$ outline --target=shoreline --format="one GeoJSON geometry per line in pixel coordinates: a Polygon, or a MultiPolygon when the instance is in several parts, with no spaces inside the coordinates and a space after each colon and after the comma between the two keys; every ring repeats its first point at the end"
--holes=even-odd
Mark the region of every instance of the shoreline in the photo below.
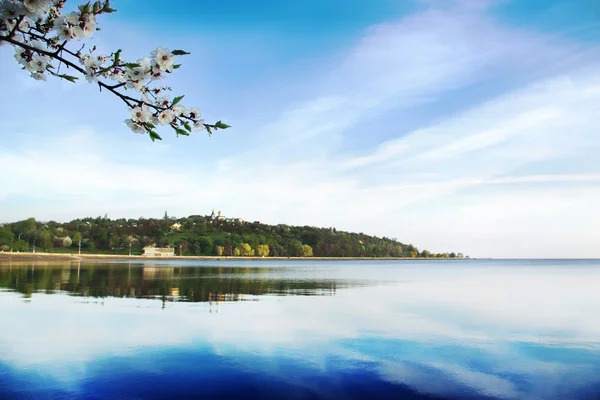
{"type": "Polygon", "coordinates": [[[37,261],[45,261],[74,262],[92,260],[121,260],[138,261],[142,262],[146,260],[194,260],[217,261],[262,261],[266,260],[285,261],[387,261],[433,260],[454,261],[460,261],[483,260],[473,258],[469,259],[449,258],[407,258],[385,257],[263,257],[249,256],[245,257],[233,256],[158,256],[100,254],[54,253],[30,253],[0,252],[0,263],[16,261],[26,261],[30,262],[37,261]]]}

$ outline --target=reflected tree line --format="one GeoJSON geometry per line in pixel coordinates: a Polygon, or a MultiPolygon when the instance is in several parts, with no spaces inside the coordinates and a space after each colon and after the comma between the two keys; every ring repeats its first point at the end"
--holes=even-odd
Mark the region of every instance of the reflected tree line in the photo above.
{"type": "Polygon", "coordinates": [[[0,265],[0,288],[19,292],[28,298],[34,293],[51,293],[64,292],[76,296],[104,298],[104,297],[161,299],[165,301],[207,302],[214,301],[242,301],[247,296],[268,295],[334,295],[337,288],[349,285],[336,281],[290,279],[284,276],[278,277],[277,269],[269,268],[197,267],[176,267],[127,264],[89,264],[73,263],[61,265],[46,263],[0,265]]]}

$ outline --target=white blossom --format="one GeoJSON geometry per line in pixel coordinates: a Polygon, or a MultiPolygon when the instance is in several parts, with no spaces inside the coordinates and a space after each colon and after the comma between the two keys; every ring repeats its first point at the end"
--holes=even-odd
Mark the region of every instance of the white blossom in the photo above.
{"type": "MultiPolygon", "coordinates": [[[[41,41],[36,39],[32,39],[28,41],[28,43],[29,45],[36,48],[36,49],[45,50],[47,49],[47,47],[44,42],[41,41]]],[[[18,36],[17,37],[18,39],[18,36]]]]}
{"type": "Polygon", "coordinates": [[[46,56],[35,53],[25,67],[29,72],[43,72],[46,68],[46,67],[49,62],[49,58],[46,56]]]}
{"type": "Polygon", "coordinates": [[[201,131],[205,129],[204,122],[205,124],[205,120],[203,119],[199,119],[201,120],[196,121],[193,126],[193,130],[196,131],[201,131]]]}
{"type": "Polygon", "coordinates": [[[41,80],[46,81],[47,79],[47,75],[41,72],[32,72],[30,76],[36,80],[41,80]]]}
{"type": "Polygon", "coordinates": [[[187,117],[194,120],[201,118],[202,115],[200,109],[196,108],[191,108],[187,113],[187,117]]]}
{"type": "Polygon", "coordinates": [[[94,14],[88,13],[84,13],[79,16],[79,21],[85,24],[90,23],[90,22],[95,24],[96,22],[94,14]]]}
{"type": "Polygon", "coordinates": [[[26,31],[32,26],[28,18],[24,18],[19,24],[19,30],[24,31],[26,31]]]}
{"type": "Polygon", "coordinates": [[[91,55],[89,54],[78,54],[79,60],[82,65],[86,65],[85,64],[88,58],[91,58],[91,55]]]}
{"type": "Polygon", "coordinates": [[[91,38],[96,30],[96,26],[95,23],[87,23],[81,28],[83,33],[83,37],[87,38],[91,38]]]}
{"type": "Polygon", "coordinates": [[[174,106],[173,105],[172,110],[174,116],[179,117],[185,114],[187,111],[184,107],[178,104],[174,106]]]}
{"type": "Polygon", "coordinates": [[[110,79],[113,80],[120,82],[122,82],[121,83],[126,81],[126,79],[125,75],[122,70],[118,69],[114,69],[110,75],[110,79]]]}
{"type": "Polygon", "coordinates": [[[131,130],[135,133],[144,133],[146,132],[145,128],[141,125],[135,122],[131,119],[126,119],[125,122],[131,130]]]}
{"type": "Polygon", "coordinates": [[[16,24],[16,19],[9,19],[11,20],[6,20],[5,23],[8,30],[11,31],[15,28],[16,24]]]}
{"type": "Polygon", "coordinates": [[[66,40],[71,40],[73,37],[73,32],[72,28],[65,24],[63,24],[59,26],[61,27],[55,28],[57,32],[57,33],[59,40],[63,41],[66,40]]]}
{"type": "Polygon", "coordinates": [[[135,67],[127,70],[127,78],[131,80],[131,81],[135,81],[142,80],[146,78],[147,70],[142,66],[138,67],[135,67]]]}
{"type": "Polygon", "coordinates": [[[99,62],[97,57],[92,56],[91,54],[85,54],[80,57],[80,60],[84,67],[88,69],[96,69],[100,68],[100,62],[99,62]]]}
{"type": "Polygon", "coordinates": [[[174,58],[172,54],[168,49],[164,48],[158,48],[151,53],[152,57],[153,56],[161,71],[170,72],[173,70],[174,58]]]}
{"type": "Polygon", "coordinates": [[[64,25],[68,25],[68,23],[65,16],[58,16],[53,22],[53,29],[58,30],[64,25]]]}
{"type": "Polygon", "coordinates": [[[85,34],[82,28],[78,25],[74,25],[73,27],[72,25],[72,38],[76,40],[81,40],[85,38],[85,34]]]}
{"type": "Polygon", "coordinates": [[[174,117],[173,113],[171,110],[167,109],[168,110],[164,110],[158,114],[158,121],[161,125],[165,125],[169,124],[173,121],[174,117]]]}
{"type": "Polygon", "coordinates": [[[149,71],[151,68],[151,62],[149,58],[147,57],[142,58],[137,60],[137,64],[139,64],[141,69],[146,72],[150,72],[149,71]]]}
{"type": "Polygon", "coordinates": [[[15,46],[15,54],[14,56],[18,63],[22,65],[26,65],[28,61],[27,58],[28,52],[24,48],[15,46]]]}
{"type": "Polygon", "coordinates": [[[156,98],[155,103],[157,106],[164,107],[168,107],[168,106],[170,103],[171,102],[168,96],[161,96],[156,98]]]}
{"type": "Polygon", "coordinates": [[[147,107],[142,105],[137,107],[133,108],[132,113],[132,121],[142,123],[149,122],[151,117],[151,114],[147,108],[147,107]]]}
{"type": "Polygon", "coordinates": [[[98,82],[98,78],[95,74],[93,70],[89,69],[86,69],[86,75],[85,73],[86,80],[90,83],[98,82]]]}
{"type": "Polygon", "coordinates": [[[0,4],[0,17],[6,20],[17,18],[17,17],[26,13],[26,9],[21,2],[11,2],[5,1],[0,4]]]}
{"type": "Polygon", "coordinates": [[[23,4],[26,8],[30,15],[32,17],[36,19],[41,17],[49,11],[50,5],[50,0],[23,0],[23,4]]]}
{"type": "Polygon", "coordinates": [[[153,80],[157,80],[164,79],[165,77],[161,68],[156,59],[152,59],[151,64],[151,77],[153,80]]]}
{"type": "Polygon", "coordinates": [[[80,21],[80,15],[78,12],[74,11],[64,16],[65,19],[69,24],[74,25],[79,25],[80,21]]]}
{"type": "Polygon", "coordinates": [[[142,80],[135,80],[137,81],[128,80],[126,86],[127,88],[136,90],[137,91],[142,92],[144,91],[146,87],[146,83],[142,80]]]}

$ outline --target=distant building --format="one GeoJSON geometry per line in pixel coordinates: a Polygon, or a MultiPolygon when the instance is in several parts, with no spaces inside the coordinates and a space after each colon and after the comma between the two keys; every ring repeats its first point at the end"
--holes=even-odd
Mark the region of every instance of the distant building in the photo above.
{"type": "Polygon", "coordinates": [[[213,210],[209,218],[209,223],[225,222],[243,224],[245,221],[241,218],[227,218],[223,215],[221,210],[220,209],[216,215],[214,210],[213,210]]]}
{"type": "Polygon", "coordinates": [[[163,256],[167,257],[171,256],[175,256],[174,249],[169,247],[163,248],[156,247],[152,246],[148,246],[143,248],[144,252],[143,255],[146,256],[152,256],[159,257],[163,256]]]}
{"type": "Polygon", "coordinates": [[[182,226],[182,224],[178,223],[174,223],[176,224],[171,225],[170,229],[173,231],[177,231],[181,230],[182,226]]]}

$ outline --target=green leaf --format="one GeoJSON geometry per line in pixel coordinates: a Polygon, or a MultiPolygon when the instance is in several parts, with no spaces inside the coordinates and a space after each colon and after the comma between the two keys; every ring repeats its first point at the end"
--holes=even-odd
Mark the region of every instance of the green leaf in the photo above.
{"type": "Polygon", "coordinates": [[[183,123],[184,128],[190,132],[192,131],[192,129],[189,123],[185,122],[186,123],[183,123]]]}
{"type": "Polygon", "coordinates": [[[191,54],[191,53],[181,50],[173,50],[171,53],[174,55],[186,55],[191,54]]]}
{"type": "Polygon", "coordinates": [[[109,1],[105,1],[104,6],[102,10],[103,12],[107,13],[111,13],[116,11],[116,10],[111,8],[110,5],[109,1]]]}
{"type": "Polygon", "coordinates": [[[223,121],[219,121],[215,123],[215,127],[221,129],[226,129],[230,127],[230,125],[228,125],[222,122],[223,121]]]}
{"type": "Polygon", "coordinates": [[[206,126],[206,128],[208,132],[209,136],[212,135],[212,131],[210,126],[206,126]]]}
{"type": "Polygon", "coordinates": [[[181,67],[181,64],[175,64],[174,66],[173,64],[173,69],[177,69],[181,67]]]}
{"type": "Polygon", "coordinates": [[[149,130],[149,135],[152,141],[154,142],[156,139],[161,140],[163,139],[156,133],[157,132],[151,130],[150,132],[149,130]]]}
{"type": "Polygon", "coordinates": [[[117,64],[119,63],[120,59],[120,55],[122,51],[122,49],[118,49],[114,55],[114,63],[117,64]]]}
{"type": "Polygon", "coordinates": [[[156,129],[156,127],[153,123],[149,122],[144,123],[146,124],[146,126],[152,129],[156,129]]]}
{"type": "Polygon", "coordinates": [[[184,95],[180,96],[178,96],[173,99],[172,106],[173,106],[179,103],[184,97],[184,95]]]}
{"type": "Polygon", "coordinates": [[[58,74],[57,76],[61,78],[69,81],[75,83],[75,82],[78,78],[74,76],[70,76],[65,74],[58,74]]]}
{"type": "Polygon", "coordinates": [[[124,66],[131,69],[138,67],[140,67],[142,66],[138,63],[125,63],[124,66]]]}
{"type": "Polygon", "coordinates": [[[190,135],[189,132],[186,131],[182,129],[178,128],[174,128],[177,134],[180,135],[188,136],[190,135]]]}

